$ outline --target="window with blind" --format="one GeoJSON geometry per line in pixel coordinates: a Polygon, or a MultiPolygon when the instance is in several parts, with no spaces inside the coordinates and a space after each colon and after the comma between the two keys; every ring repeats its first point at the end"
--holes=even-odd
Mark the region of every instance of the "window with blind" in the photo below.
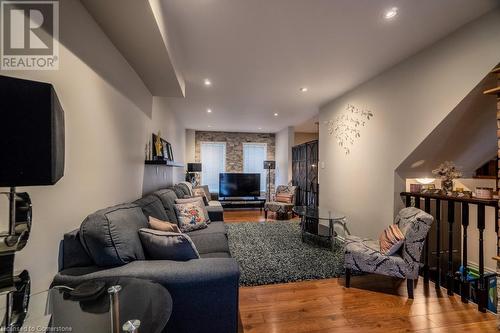
{"type": "Polygon", "coordinates": [[[200,144],[200,153],[201,157],[202,169],[201,180],[203,185],[208,185],[210,192],[219,192],[219,174],[225,172],[226,148],[226,144],[218,142],[205,142],[200,144]]]}
{"type": "Polygon", "coordinates": [[[261,182],[260,186],[262,191],[266,191],[266,182],[267,176],[266,171],[263,166],[263,162],[267,159],[267,144],[263,143],[243,143],[243,171],[246,173],[261,173],[261,182]]]}

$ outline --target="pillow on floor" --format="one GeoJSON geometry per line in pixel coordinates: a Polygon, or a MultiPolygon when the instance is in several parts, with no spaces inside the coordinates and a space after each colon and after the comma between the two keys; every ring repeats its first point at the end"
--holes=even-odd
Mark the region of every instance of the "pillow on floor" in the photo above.
{"type": "Polygon", "coordinates": [[[150,216],[149,219],[149,227],[152,229],[160,231],[169,232],[180,233],[180,229],[179,228],[176,224],[166,221],[161,220],[150,216]]]}
{"type": "Polygon", "coordinates": [[[405,238],[403,234],[399,228],[397,224],[392,224],[382,232],[379,238],[380,246],[380,252],[385,255],[392,255],[396,253],[400,248],[404,242],[405,238]]]}
{"type": "Polygon", "coordinates": [[[154,260],[164,260],[185,261],[193,259],[199,259],[200,257],[198,252],[194,244],[189,236],[181,233],[167,232],[145,228],[141,228],[139,231],[141,242],[148,258],[154,260]]]}
{"type": "Polygon", "coordinates": [[[195,230],[207,228],[206,218],[204,214],[203,210],[198,203],[193,202],[191,203],[175,204],[174,206],[179,224],[179,227],[182,232],[187,232],[195,230]]]}
{"type": "Polygon", "coordinates": [[[177,199],[176,198],[175,203],[178,204],[192,203],[196,204],[201,208],[205,218],[205,222],[208,224],[211,222],[209,216],[209,215],[203,200],[201,197],[191,197],[193,198],[177,199]]]}

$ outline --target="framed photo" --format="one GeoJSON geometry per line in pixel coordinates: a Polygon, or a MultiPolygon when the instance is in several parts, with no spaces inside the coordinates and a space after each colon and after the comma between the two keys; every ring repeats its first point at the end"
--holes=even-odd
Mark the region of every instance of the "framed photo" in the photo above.
{"type": "Polygon", "coordinates": [[[167,142],[167,155],[168,160],[173,161],[174,161],[174,157],[173,153],[172,146],[171,144],[167,142]]]}
{"type": "Polygon", "coordinates": [[[153,133],[152,136],[152,159],[155,160],[160,160],[164,159],[164,152],[163,145],[157,145],[158,136],[157,135],[153,133]]]}

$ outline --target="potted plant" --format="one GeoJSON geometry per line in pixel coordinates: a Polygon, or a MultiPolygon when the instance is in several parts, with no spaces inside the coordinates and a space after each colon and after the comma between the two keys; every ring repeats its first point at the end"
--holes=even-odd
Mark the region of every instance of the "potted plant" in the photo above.
{"type": "Polygon", "coordinates": [[[453,191],[453,180],[462,177],[462,173],[455,164],[451,161],[446,161],[441,164],[438,168],[432,171],[432,173],[441,179],[442,190],[446,193],[453,191]]]}

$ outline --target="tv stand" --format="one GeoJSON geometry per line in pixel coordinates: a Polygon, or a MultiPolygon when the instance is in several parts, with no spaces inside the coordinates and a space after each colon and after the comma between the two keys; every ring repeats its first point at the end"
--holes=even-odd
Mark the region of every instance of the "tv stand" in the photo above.
{"type": "Polygon", "coordinates": [[[224,209],[250,208],[259,208],[261,212],[264,207],[266,201],[266,197],[223,197],[218,199],[224,209]]]}

